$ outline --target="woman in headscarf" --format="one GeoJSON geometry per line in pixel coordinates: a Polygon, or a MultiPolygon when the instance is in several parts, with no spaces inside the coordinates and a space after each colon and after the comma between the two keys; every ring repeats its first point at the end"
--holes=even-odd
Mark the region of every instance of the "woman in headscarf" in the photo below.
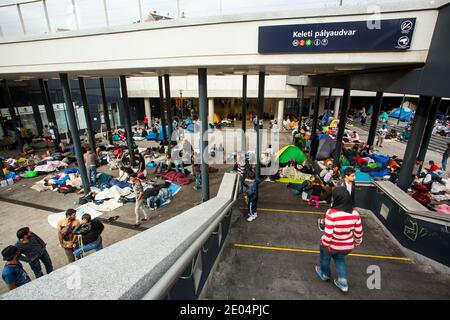
{"type": "Polygon", "coordinates": [[[326,212],[325,221],[324,233],[321,239],[320,254],[320,266],[316,266],[315,270],[319,277],[324,281],[329,280],[331,275],[330,270],[331,257],[335,262],[338,278],[334,280],[334,283],[342,292],[348,292],[348,284],[345,260],[345,256],[351,252],[354,247],[361,244],[363,232],[361,220],[359,214],[353,207],[351,197],[345,187],[335,187],[332,193],[332,207],[326,212]]]}

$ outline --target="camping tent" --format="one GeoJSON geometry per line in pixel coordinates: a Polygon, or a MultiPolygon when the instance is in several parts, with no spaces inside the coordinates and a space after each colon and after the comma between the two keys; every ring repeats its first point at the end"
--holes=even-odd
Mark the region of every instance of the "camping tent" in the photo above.
{"type": "MultiPolygon", "coordinates": [[[[155,140],[162,141],[163,139],[163,134],[162,125],[160,125],[159,128],[159,132],[160,133],[156,134],[151,131],[150,132],[146,137],[147,140],[155,140]]],[[[166,124],[166,138],[170,137],[169,136],[168,127],[166,124]]]]}
{"type": "Polygon", "coordinates": [[[397,118],[397,120],[400,116],[400,121],[402,121],[409,122],[414,113],[413,112],[410,108],[403,106],[404,107],[399,107],[390,112],[389,117],[397,118]]]}
{"type": "Polygon", "coordinates": [[[318,151],[316,157],[317,160],[323,160],[329,158],[336,147],[336,141],[324,137],[319,140],[319,142],[318,151]]]}
{"type": "Polygon", "coordinates": [[[291,159],[295,159],[297,163],[298,163],[302,164],[307,158],[305,154],[303,153],[301,149],[296,146],[292,145],[287,145],[281,149],[275,154],[275,158],[278,159],[279,163],[283,164],[288,163],[291,159]]]}

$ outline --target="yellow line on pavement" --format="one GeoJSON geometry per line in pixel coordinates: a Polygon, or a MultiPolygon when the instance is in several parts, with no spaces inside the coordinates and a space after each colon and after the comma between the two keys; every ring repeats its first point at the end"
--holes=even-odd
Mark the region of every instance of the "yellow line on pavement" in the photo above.
{"type": "MultiPolygon", "coordinates": [[[[262,208],[258,208],[257,211],[273,212],[292,213],[307,214],[324,215],[325,213],[326,212],[308,211],[296,210],[278,209],[262,208]]],[[[367,215],[365,214],[360,214],[361,217],[367,217],[367,215]]],[[[242,207],[242,208],[239,209],[245,210],[247,209],[242,207]]]]}
{"type": "MultiPolygon", "coordinates": [[[[262,246],[243,244],[234,244],[235,247],[247,248],[252,249],[257,249],[277,251],[299,252],[302,253],[311,253],[320,254],[320,250],[314,250],[302,249],[290,248],[274,247],[262,246]]],[[[411,259],[409,258],[403,257],[383,256],[379,255],[361,254],[352,253],[348,255],[350,256],[367,258],[380,259],[400,261],[409,261],[410,263],[411,259]]]]}

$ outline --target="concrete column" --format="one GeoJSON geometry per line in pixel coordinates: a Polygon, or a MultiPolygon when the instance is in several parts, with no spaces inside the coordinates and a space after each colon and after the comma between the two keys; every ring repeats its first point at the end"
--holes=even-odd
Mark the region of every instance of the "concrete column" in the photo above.
{"type": "Polygon", "coordinates": [[[107,138],[108,141],[111,146],[113,144],[111,126],[109,114],[108,105],[104,83],[104,81],[102,77],[100,79],[100,84],[102,99],[102,101],[104,116],[106,128],[107,138]]]}
{"type": "Polygon", "coordinates": [[[201,122],[200,152],[201,166],[202,198],[203,202],[208,201],[209,199],[209,174],[208,161],[209,157],[208,146],[208,124],[207,117],[208,119],[207,108],[207,68],[199,68],[198,71],[199,104],[199,114],[201,122]]]}
{"type": "Polygon", "coordinates": [[[85,85],[83,77],[79,77],[78,80],[79,80],[80,92],[82,100],[85,117],[87,130],[88,132],[88,137],[90,149],[94,152],[96,151],[96,146],[95,135],[93,131],[92,123],[87,96],[85,85]]]}
{"type": "Polygon", "coordinates": [[[367,143],[370,146],[374,144],[378,122],[379,117],[381,109],[383,96],[383,92],[377,92],[376,97],[375,103],[374,105],[372,114],[370,127],[369,132],[367,143]]]}
{"type": "Polygon", "coordinates": [[[127,140],[128,150],[130,155],[131,165],[135,168],[136,164],[134,152],[134,148],[133,133],[131,127],[131,118],[129,104],[128,95],[127,91],[126,76],[122,75],[120,78],[121,90],[123,102],[123,112],[125,119],[126,138],[127,140]]]}
{"type": "Polygon", "coordinates": [[[276,115],[277,123],[278,125],[281,130],[284,116],[285,99],[280,99],[279,101],[278,99],[277,117],[276,115]]]}
{"type": "MultiPolygon", "coordinates": [[[[427,122],[424,134],[422,140],[419,152],[417,159],[417,161],[422,162],[425,160],[426,155],[431,138],[433,129],[437,116],[439,109],[440,104],[441,102],[441,98],[439,97],[434,97],[432,102],[431,109],[429,110],[427,122]]],[[[421,170],[422,166],[420,166],[421,170]]]]}
{"type": "Polygon", "coordinates": [[[42,79],[39,79],[39,84],[43,103],[44,103],[48,121],[49,123],[53,123],[53,127],[49,125],[49,129],[53,129],[54,134],[55,138],[53,142],[54,142],[55,148],[56,150],[58,147],[60,142],[58,126],[57,125],[55,113],[53,107],[53,105],[51,101],[49,92],[48,87],[48,83],[42,79]]]}
{"type": "Polygon", "coordinates": [[[258,108],[257,113],[258,115],[257,120],[258,118],[257,131],[256,133],[257,135],[256,166],[256,178],[257,182],[260,182],[261,166],[260,162],[262,142],[261,135],[261,129],[263,129],[263,124],[264,102],[264,98],[265,76],[265,72],[259,72],[258,91],[258,108]]]}
{"type": "Polygon", "coordinates": [[[88,194],[90,191],[90,181],[88,177],[87,171],[84,160],[78,128],[76,120],[76,116],[75,112],[69,84],[68,75],[65,73],[60,73],[61,86],[62,86],[65,103],[67,111],[67,115],[69,127],[71,133],[73,144],[75,148],[75,152],[78,166],[82,180],[83,189],[85,194],[88,194]]]}
{"type": "Polygon", "coordinates": [[[341,97],[336,97],[334,103],[334,112],[333,116],[334,118],[338,118],[339,112],[339,108],[341,100],[341,97]]]}
{"type": "Polygon", "coordinates": [[[342,108],[341,112],[339,116],[339,122],[337,138],[336,149],[337,150],[333,163],[335,165],[339,165],[341,152],[342,152],[343,138],[347,116],[348,111],[349,107],[350,97],[350,89],[345,89],[344,92],[343,99],[342,108]]]}
{"type": "Polygon", "coordinates": [[[166,122],[165,118],[164,101],[163,87],[162,76],[158,76],[159,97],[159,101],[160,117],[162,130],[163,144],[165,145],[167,141],[166,132],[166,122]]]}
{"type": "Polygon", "coordinates": [[[317,154],[318,144],[319,143],[318,138],[316,131],[317,131],[317,126],[319,110],[321,97],[320,96],[321,87],[317,87],[316,90],[315,101],[314,105],[313,120],[311,130],[311,141],[310,156],[311,160],[315,160],[316,154],[317,154]]]}
{"type": "Polygon", "coordinates": [[[38,105],[32,105],[33,114],[35,119],[37,131],[39,136],[41,136],[43,132],[43,125],[42,120],[39,109],[38,105]]]}
{"type": "Polygon", "coordinates": [[[403,162],[400,171],[399,178],[397,184],[401,189],[405,191],[409,188],[413,178],[413,170],[416,163],[416,160],[423,136],[427,120],[428,113],[431,106],[432,101],[432,97],[428,96],[420,96],[419,102],[414,118],[412,127],[413,127],[410,138],[408,140],[406,150],[405,150],[403,162]]]}
{"type": "Polygon", "coordinates": [[[6,95],[5,96],[6,103],[7,103],[10,114],[16,134],[17,141],[19,145],[20,150],[23,150],[22,149],[24,142],[23,142],[19,128],[19,120],[17,115],[16,115],[14,102],[8,85],[6,79],[3,79],[3,84],[6,95]]]}
{"type": "Polygon", "coordinates": [[[172,135],[173,123],[173,117],[172,119],[173,110],[171,98],[170,87],[170,78],[169,74],[165,74],[164,77],[165,96],[167,109],[168,135],[168,143],[169,141],[168,147],[170,151],[171,148],[172,135]]]}
{"type": "Polygon", "coordinates": [[[214,100],[215,99],[212,98],[208,99],[208,123],[214,123],[214,100]]]}
{"type": "Polygon", "coordinates": [[[151,113],[150,98],[144,98],[145,114],[146,117],[150,119],[151,119],[151,113]]]}

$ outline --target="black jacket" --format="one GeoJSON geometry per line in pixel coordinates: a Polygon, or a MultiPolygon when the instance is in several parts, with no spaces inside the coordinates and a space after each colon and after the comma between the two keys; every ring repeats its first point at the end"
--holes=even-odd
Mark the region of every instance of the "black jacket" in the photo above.
{"type": "MultiPolygon", "coordinates": [[[[351,192],[350,196],[351,196],[353,208],[355,205],[355,183],[353,183],[351,188],[351,192]]],[[[347,188],[347,187],[344,180],[343,180],[339,182],[337,186],[344,187],[346,190],[347,188]]]]}
{"type": "Polygon", "coordinates": [[[80,235],[82,236],[83,243],[84,245],[97,241],[102,232],[104,228],[104,226],[102,222],[97,219],[92,219],[89,223],[82,225],[81,224],[77,225],[73,231],[73,234],[80,235]]]}

